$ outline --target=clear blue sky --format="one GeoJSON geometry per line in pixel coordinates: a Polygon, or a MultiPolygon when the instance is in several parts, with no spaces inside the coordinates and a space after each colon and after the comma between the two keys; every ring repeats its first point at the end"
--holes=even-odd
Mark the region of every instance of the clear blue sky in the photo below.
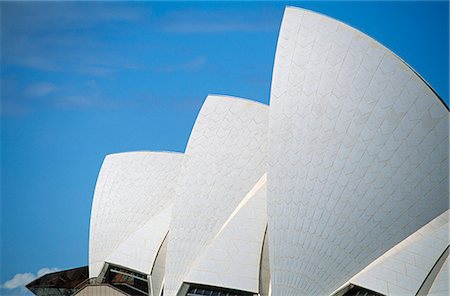
{"type": "MultiPolygon", "coordinates": [[[[35,275],[40,268],[55,267],[61,269],[86,265],[88,261],[89,216],[95,182],[104,156],[111,153],[138,150],[165,150],[184,151],[193,123],[205,97],[210,93],[235,95],[268,103],[273,62],[280,23],[285,4],[308,8],[343,21],[372,36],[404,59],[428,81],[448,104],[449,57],[448,2],[438,2],[242,2],[228,3],[211,2],[159,3],[102,3],[98,2],[76,3],[1,3],[1,168],[1,284],[21,273],[35,275]]],[[[2,287],[0,295],[24,294],[20,288],[10,290],[2,287]]]]}

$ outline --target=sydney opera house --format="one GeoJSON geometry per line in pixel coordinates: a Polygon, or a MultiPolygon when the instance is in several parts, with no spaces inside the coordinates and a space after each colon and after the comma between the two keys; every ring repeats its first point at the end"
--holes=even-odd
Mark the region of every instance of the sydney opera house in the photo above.
{"type": "Polygon", "coordinates": [[[37,295],[94,295],[209,296],[386,295],[449,295],[448,225],[449,215],[449,115],[447,107],[429,85],[399,57],[371,38],[351,27],[329,17],[289,6],[285,11],[277,45],[271,89],[270,106],[244,99],[217,95],[208,96],[197,118],[184,153],[162,152],[130,152],[106,156],[97,180],[91,214],[88,266],[44,275],[26,286],[37,295]]]}

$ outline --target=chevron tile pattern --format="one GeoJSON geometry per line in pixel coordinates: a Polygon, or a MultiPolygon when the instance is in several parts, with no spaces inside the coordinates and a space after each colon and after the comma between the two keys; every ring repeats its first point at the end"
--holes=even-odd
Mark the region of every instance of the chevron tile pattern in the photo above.
{"type": "Polygon", "coordinates": [[[187,277],[187,282],[227,288],[244,291],[248,291],[257,294],[259,293],[259,279],[261,252],[267,222],[266,197],[266,173],[245,197],[215,236],[213,240],[206,248],[204,253],[199,257],[191,268],[189,275],[187,277]]]}
{"type": "Polygon", "coordinates": [[[376,260],[350,280],[350,283],[361,286],[388,296],[407,295],[416,295],[423,281],[431,271],[434,265],[449,244],[449,211],[446,211],[387,252],[376,260]]]}
{"type": "MultiPolygon", "coordinates": [[[[182,164],[183,154],[162,152],[132,152],[108,155],[104,161],[97,182],[95,190],[90,223],[89,270],[90,277],[97,277],[109,255],[118,260],[125,266],[138,270],[143,268],[138,257],[143,254],[149,255],[147,251],[156,249],[148,247],[146,232],[139,229],[145,226],[148,221],[155,217],[153,222],[161,220],[158,224],[164,224],[164,217],[156,217],[172,206],[176,181],[182,164]],[[124,251],[123,247],[119,248],[124,243],[133,248],[124,251]]],[[[168,220],[162,235],[161,242],[168,230],[168,220]]],[[[170,220],[170,210],[166,218],[170,220]]],[[[159,240],[156,235],[151,240],[159,240]]],[[[145,274],[151,271],[145,269],[145,274]]],[[[145,260],[150,260],[151,255],[145,260]]]]}
{"type": "Polygon", "coordinates": [[[176,295],[191,268],[196,260],[215,236],[245,196],[267,170],[267,160],[268,106],[252,101],[222,96],[208,96],[197,118],[186,149],[184,162],[181,169],[176,192],[176,199],[172,215],[167,255],[164,295],[169,296],[176,295]]]}
{"type": "Polygon", "coordinates": [[[375,259],[431,220],[448,209],[448,153],[448,111],[427,84],[397,56],[369,37],[346,25],[322,15],[295,8],[286,8],[278,41],[273,74],[271,95],[269,129],[268,203],[272,296],[307,295],[328,295],[375,259]]]}
{"type": "Polygon", "coordinates": [[[170,223],[172,208],[170,205],[164,209],[159,213],[148,219],[144,225],[136,230],[124,241],[107,257],[105,261],[120,266],[126,266],[136,271],[146,274],[150,274],[154,265],[156,257],[164,239],[167,235],[170,223]]]}
{"type": "MultiPolygon", "coordinates": [[[[105,158],[96,185],[91,215],[89,257],[89,276],[127,292],[158,296],[212,295],[313,296],[328,295],[341,296],[359,289],[388,296],[413,295],[419,292],[440,295],[448,295],[448,262],[442,254],[449,244],[449,112],[439,97],[419,75],[397,56],[374,40],[351,27],[329,17],[289,6],[285,11],[277,45],[272,82],[270,107],[250,100],[218,95],[207,96],[195,123],[184,154],[163,152],[134,152],[109,155],[105,158]]],[[[88,293],[104,293],[102,286],[87,288],[88,293]]]]}

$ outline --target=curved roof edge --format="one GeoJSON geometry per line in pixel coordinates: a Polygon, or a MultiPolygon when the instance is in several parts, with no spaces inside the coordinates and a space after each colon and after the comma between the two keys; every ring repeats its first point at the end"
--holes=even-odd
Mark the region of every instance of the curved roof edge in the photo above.
{"type": "Polygon", "coordinates": [[[349,280],[346,284],[353,284],[386,295],[397,295],[397,293],[416,293],[415,295],[427,294],[417,294],[424,282],[434,266],[438,261],[448,244],[447,231],[448,233],[449,209],[442,213],[397,244],[373,261],[349,280]],[[394,273],[397,278],[397,282],[393,282],[391,275],[394,273]],[[412,289],[408,292],[405,288],[412,289]],[[423,254],[427,254],[427,256],[421,257],[423,254]]]}
{"type": "Polygon", "coordinates": [[[176,179],[184,157],[182,153],[147,151],[127,152],[107,155],[104,159],[97,177],[91,208],[89,232],[89,272],[91,277],[97,277],[105,261],[111,254],[137,230],[146,223],[149,218],[154,216],[167,205],[172,202],[172,191],[176,184],[176,179]],[[112,228],[107,226],[114,223],[114,234],[112,234],[112,228]],[[104,225],[98,221],[109,222],[104,225]],[[113,198],[116,202],[111,202],[113,198]],[[113,221],[109,217],[114,217],[113,221]],[[132,203],[136,202],[139,206],[132,203]],[[134,215],[133,219],[129,218],[134,215]],[[105,239],[108,243],[104,243],[105,239]]]}
{"type": "Polygon", "coordinates": [[[340,20],[323,13],[300,7],[285,5],[285,11],[289,9],[294,10],[300,10],[309,13],[322,16],[339,23],[350,28],[351,29],[356,31],[364,35],[365,37],[378,44],[385,49],[400,61],[416,75],[434,94],[436,97],[449,112],[449,107],[442,98],[427,80],[426,80],[410,65],[402,58],[383,44],[366,33],[340,20]]]}
{"type": "Polygon", "coordinates": [[[107,157],[113,157],[125,155],[142,154],[175,154],[184,155],[184,152],[173,151],[159,150],[137,150],[135,151],[127,151],[114,153],[108,154],[105,155],[105,159],[107,157]]]}
{"type": "MultiPolygon", "coordinates": [[[[193,132],[203,108],[205,108],[205,105],[212,101],[232,102],[233,103],[249,103],[255,106],[257,106],[263,108],[268,111],[269,111],[269,105],[251,99],[234,96],[221,94],[208,94],[203,102],[201,107],[196,117],[192,128],[191,129],[185,149],[189,148],[189,143],[193,132]]],[[[186,153],[186,151],[182,154],[186,153]]]]}
{"type": "Polygon", "coordinates": [[[172,207],[172,204],[167,207],[151,218],[143,225],[136,230],[114,250],[109,254],[105,261],[116,265],[122,265],[145,274],[151,274],[157,255],[166,236],[169,231],[172,207]]]}
{"type": "Polygon", "coordinates": [[[261,102],[246,98],[228,95],[218,94],[208,94],[208,95],[205,100],[205,102],[210,99],[214,99],[228,101],[238,101],[250,103],[261,106],[262,107],[269,108],[269,105],[266,104],[261,102]]]}

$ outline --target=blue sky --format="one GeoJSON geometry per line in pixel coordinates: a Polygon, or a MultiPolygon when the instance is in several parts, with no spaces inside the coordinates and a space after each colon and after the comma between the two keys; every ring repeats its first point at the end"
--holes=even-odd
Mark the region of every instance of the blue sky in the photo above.
{"type": "Polygon", "coordinates": [[[234,95],[269,103],[271,75],[279,27],[285,4],[299,6],[323,13],[345,22],[370,35],[400,56],[423,76],[448,104],[449,22],[449,2],[204,2],[120,2],[114,3],[82,2],[1,3],[1,254],[0,295],[25,295],[20,283],[52,268],[62,269],[86,265],[88,260],[89,214],[97,175],[105,155],[118,152],[140,150],[163,150],[184,151],[193,124],[204,99],[210,93],[234,95]]]}

